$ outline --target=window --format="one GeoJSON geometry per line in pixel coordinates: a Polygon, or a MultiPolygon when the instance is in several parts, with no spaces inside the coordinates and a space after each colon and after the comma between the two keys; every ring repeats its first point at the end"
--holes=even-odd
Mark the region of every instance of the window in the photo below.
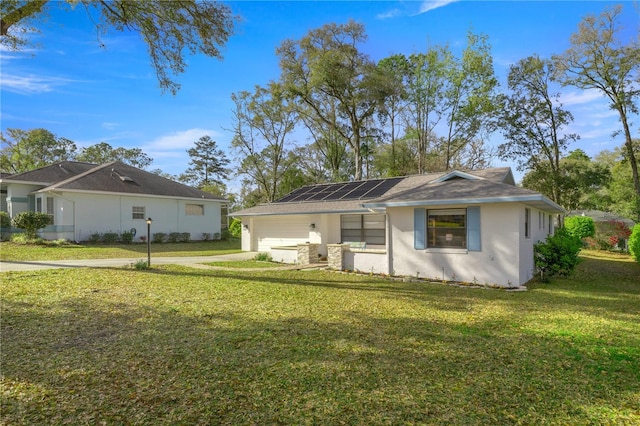
{"type": "Polygon", "coordinates": [[[226,204],[222,204],[221,207],[221,230],[224,230],[229,228],[229,224],[228,222],[229,218],[228,213],[228,205],[226,204]]]}
{"type": "Polygon", "coordinates": [[[538,229],[542,229],[542,217],[543,215],[541,211],[538,211],[538,223],[539,221],[538,226],[539,224],[538,229]]]}
{"type": "Polygon", "coordinates": [[[200,204],[185,204],[185,215],[200,216],[204,216],[204,205],[200,204]]]}
{"type": "Polygon", "coordinates": [[[54,198],[52,197],[46,197],[46,213],[50,218],[50,223],[53,224],[54,222],[54,198]]]}
{"type": "Polygon", "coordinates": [[[553,232],[553,222],[552,215],[549,214],[548,217],[548,234],[552,234],[553,232]]]}
{"type": "Polygon", "coordinates": [[[367,214],[365,215],[341,215],[341,240],[344,242],[364,242],[371,245],[386,245],[386,216],[383,214],[367,214]]]}
{"type": "Polygon", "coordinates": [[[52,225],[54,218],[54,197],[37,197],[35,201],[36,201],[35,211],[47,214],[50,218],[52,225]],[[44,200],[44,205],[43,203],[44,200]]]}
{"type": "Polygon", "coordinates": [[[436,210],[428,210],[427,215],[427,248],[466,248],[467,236],[466,209],[440,209],[436,210]]]}
{"type": "Polygon", "coordinates": [[[132,209],[132,219],[140,219],[144,220],[146,215],[145,212],[145,207],[143,206],[133,206],[132,209]]]}
{"type": "Polygon", "coordinates": [[[531,234],[531,228],[530,230],[531,220],[531,211],[529,208],[525,208],[525,238],[530,238],[531,234]]]}

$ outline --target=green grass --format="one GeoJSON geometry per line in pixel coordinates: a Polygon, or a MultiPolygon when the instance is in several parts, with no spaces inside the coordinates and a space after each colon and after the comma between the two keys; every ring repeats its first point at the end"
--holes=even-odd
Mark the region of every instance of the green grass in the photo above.
{"type": "Polygon", "coordinates": [[[243,260],[241,261],[224,261],[208,263],[204,263],[207,265],[218,267],[230,268],[247,269],[276,268],[276,267],[291,266],[285,264],[274,262],[263,261],[253,260],[243,260]]]}
{"type": "MultiPolygon", "coordinates": [[[[3,241],[0,245],[0,260],[5,261],[69,260],[78,259],[130,258],[137,255],[146,257],[147,251],[147,244],[139,244],[99,245],[88,244],[78,245],[74,244],[62,246],[28,245],[18,244],[3,241]]],[[[202,256],[241,252],[239,240],[235,239],[230,241],[213,241],[203,242],[151,244],[151,251],[154,256],[202,256]]]]}
{"type": "Polygon", "coordinates": [[[528,293],[453,287],[440,284],[383,280],[375,277],[315,271],[251,271],[203,270],[169,265],[146,271],[118,269],[74,269],[2,274],[2,376],[0,424],[128,424],[145,425],[190,424],[347,424],[351,425],[410,424],[502,425],[515,424],[640,424],[640,266],[626,257],[586,253],[574,277],[531,286],[528,293]]]}

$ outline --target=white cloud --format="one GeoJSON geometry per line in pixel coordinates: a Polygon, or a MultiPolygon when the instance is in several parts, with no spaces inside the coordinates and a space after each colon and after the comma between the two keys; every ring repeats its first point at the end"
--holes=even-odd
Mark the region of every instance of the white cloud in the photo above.
{"type": "Polygon", "coordinates": [[[565,93],[561,94],[560,101],[564,106],[573,105],[578,105],[590,103],[596,101],[602,100],[603,96],[600,91],[593,89],[577,92],[573,92],[565,93]]]}
{"type": "Polygon", "coordinates": [[[446,5],[459,1],[457,0],[436,0],[434,1],[423,1],[420,6],[420,8],[418,14],[422,14],[441,7],[448,6],[446,5]]]}
{"type": "Polygon", "coordinates": [[[403,14],[403,12],[398,9],[394,9],[387,12],[376,15],[377,20],[378,19],[388,19],[396,17],[404,15],[403,14]]]}
{"type": "Polygon", "coordinates": [[[216,136],[220,136],[219,132],[209,129],[198,128],[188,129],[189,130],[178,131],[165,135],[159,137],[152,141],[145,144],[144,148],[149,151],[167,151],[184,150],[190,148],[200,137],[207,135],[215,139],[216,136]]]}
{"type": "Polygon", "coordinates": [[[120,126],[120,124],[119,123],[111,122],[103,122],[100,126],[108,130],[113,130],[120,126]]]}
{"type": "Polygon", "coordinates": [[[0,79],[0,89],[15,93],[27,95],[50,92],[54,91],[56,88],[81,81],[59,77],[34,75],[20,76],[11,74],[3,73],[0,79]]]}

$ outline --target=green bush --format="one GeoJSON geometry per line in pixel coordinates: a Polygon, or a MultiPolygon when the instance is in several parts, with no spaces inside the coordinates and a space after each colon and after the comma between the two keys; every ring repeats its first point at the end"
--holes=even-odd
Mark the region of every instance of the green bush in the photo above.
{"type": "Polygon", "coordinates": [[[114,232],[107,232],[102,235],[102,241],[106,244],[115,244],[119,241],[119,237],[118,233],[114,232]]]}
{"type": "Polygon", "coordinates": [[[16,233],[11,235],[10,240],[13,244],[27,245],[25,244],[34,245],[43,245],[45,241],[41,238],[36,236],[36,237],[29,238],[25,233],[16,233]]]}
{"type": "Polygon", "coordinates": [[[103,236],[99,233],[95,232],[90,235],[88,241],[92,243],[98,243],[101,241],[102,237],[103,236]]]}
{"type": "Polygon", "coordinates": [[[564,228],[559,228],[554,235],[549,235],[544,242],[539,242],[534,245],[534,254],[535,266],[540,273],[543,281],[547,281],[552,277],[556,275],[565,276],[570,275],[574,270],[579,261],[578,255],[582,246],[581,239],[571,234],[564,228]]]}
{"type": "Polygon", "coordinates": [[[10,228],[11,226],[11,220],[8,213],[3,211],[1,212],[0,213],[0,228],[4,229],[6,228],[10,228]]]}
{"type": "Polygon", "coordinates": [[[564,222],[564,226],[569,234],[577,237],[581,239],[588,237],[593,237],[595,234],[595,224],[593,218],[584,216],[574,216],[565,218],[564,222]]]}
{"type": "Polygon", "coordinates": [[[164,242],[166,237],[166,233],[160,232],[153,234],[152,243],[160,243],[164,242]]]}
{"type": "Polygon", "coordinates": [[[191,237],[190,233],[186,232],[185,233],[181,233],[181,236],[179,241],[184,242],[189,242],[191,241],[191,237]]]}
{"type": "Polygon", "coordinates": [[[232,236],[239,238],[241,237],[242,225],[241,219],[235,218],[231,221],[231,223],[228,229],[232,236]]]}
{"type": "Polygon", "coordinates": [[[632,227],[632,232],[630,236],[628,241],[628,245],[629,251],[633,258],[640,264],[640,223],[632,227]]]}
{"type": "Polygon", "coordinates": [[[181,241],[182,236],[181,233],[176,232],[172,232],[168,234],[167,241],[170,243],[176,243],[180,241],[181,241]]]}
{"type": "Polygon", "coordinates": [[[272,258],[270,254],[265,252],[261,252],[256,254],[253,260],[257,261],[270,262],[272,261],[272,258]]]}
{"type": "Polygon", "coordinates": [[[27,239],[35,239],[37,231],[51,224],[51,218],[47,214],[33,211],[25,211],[27,212],[22,212],[13,217],[12,221],[12,225],[17,228],[24,230],[27,239]]]}
{"type": "Polygon", "coordinates": [[[123,231],[120,235],[120,239],[122,243],[126,244],[130,244],[133,242],[134,236],[133,232],[129,231],[123,231]]]}

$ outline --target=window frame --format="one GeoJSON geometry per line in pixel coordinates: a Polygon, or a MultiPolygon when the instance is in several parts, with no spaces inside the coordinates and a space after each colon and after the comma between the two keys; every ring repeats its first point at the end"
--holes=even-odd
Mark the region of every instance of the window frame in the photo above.
{"type": "Polygon", "coordinates": [[[444,209],[426,209],[426,249],[468,249],[468,213],[467,208],[448,208],[444,209]],[[434,217],[448,217],[449,223],[456,223],[450,221],[453,216],[462,216],[463,220],[462,226],[437,226],[438,220],[434,217]],[[455,230],[457,232],[446,232],[447,230],[451,231],[455,230]],[[448,240],[452,243],[445,244],[448,240]]]}
{"type": "Polygon", "coordinates": [[[146,206],[132,206],[132,220],[146,220],[146,206]],[[142,217],[137,217],[140,216],[142,217]]]}
{"type": "Polygon", "coordinates": [[[525,207],[525,223],[524,221],[525,229],[525,238],[531,238],[531,209],[527,207],[525,207]]]}
{"type": "Polygon", "coordinates": [[[368,246],[386,247],[386,236],[387,238],[386,225],[387,218],[385,213],[374,213],[372,214],[345,214],[340,216],[340,230],[341,240],[343,243],[354,242],[363,242],[368,246]],[[351,227],[345,227],[346,224],[351,224],[351,227]],[[376,221],[376,217],[379,217],[376,221]]]}
{"type": "Polygon", "coordinates": [[[205,208],[204,204],[189,203],[185,203],[185,216],[204,216],[205,214],[205,208]],[[197,207],[199,209],[194,209],[197,207]],[[190,208],[192,209],[190,212],[190,208]],[[195,211],[198,210],[200,211],[195,211]]]}

